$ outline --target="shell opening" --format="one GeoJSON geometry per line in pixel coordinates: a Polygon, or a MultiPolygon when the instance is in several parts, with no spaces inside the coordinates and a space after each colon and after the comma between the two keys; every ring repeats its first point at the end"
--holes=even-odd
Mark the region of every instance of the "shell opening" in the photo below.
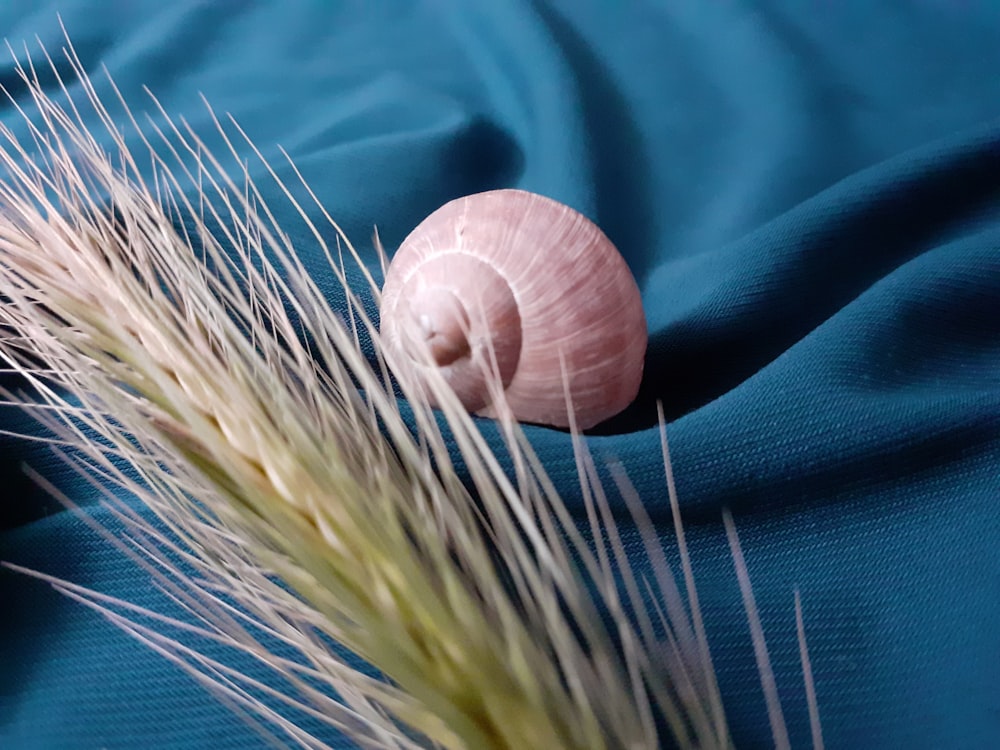
{"type": "Polygon", "coordinates": [[[416,359],[427,355],[417,347],[426,348],[435,363],[441,368],[470,355],[469,333],[470,321],[464,306],[451,291],[439,289],[421,289],[409,302],[409,312],[404,325],[404,334],[410,356],[416,359]]]}
{"type": "MultiPolygon", "coordinates": [[[[419,377],[432,367],[440,374],[467,410],[477,413],[504,391],[515,375],[522,350],[522,325],[516,298],[504,277],[490,264],[468,252],[446,251],[425,258],[417,253],[430,245],[404,243],[390,267],[383,290],[383,314],[381,320],[381,335],[387,348],[393,348],[414,366],[409,372],[419,377]]],[[[428,393],[428,403],[436,405],[434,397],[428,393]]]]}

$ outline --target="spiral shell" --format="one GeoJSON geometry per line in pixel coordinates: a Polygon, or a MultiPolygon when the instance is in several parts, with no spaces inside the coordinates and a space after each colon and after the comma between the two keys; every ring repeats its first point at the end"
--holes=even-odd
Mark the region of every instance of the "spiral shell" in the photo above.
{"type": "Polygon", "coordinates": [[[502,382],[504,401],[519,421],[563,427],[571,426],[568,401],[577,427],[585,430],[620,412],[634,400],[641,382],[648,330],[638,287],[623,257],[598,227],[575,210],[544,196],[507,188],[471,195],[447,203],[421,222],[402,243],[389,266],[382,291],[380,334],[383,347],[397,354],[394,360],[419,369],[430,365],[426,352],[468,410],[486,416],[497,416],[490,383],[502,382]]]}

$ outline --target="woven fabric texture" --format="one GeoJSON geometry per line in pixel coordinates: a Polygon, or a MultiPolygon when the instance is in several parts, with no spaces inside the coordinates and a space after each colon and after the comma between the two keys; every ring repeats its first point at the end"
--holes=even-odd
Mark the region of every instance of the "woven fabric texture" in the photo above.
{"type": "MultiPolygon", "coordinates": [[[[650,344],[643,389],[636,404],[589,439],[594,454],[622,461],[673,550],[654,403],[664,404],[701,601],[736,744],[745,748],[770,747],[770,729],[720,510],[730,507],[741,535],[794,747],[809,747],[808,719],[795,636],[793,589],[800,589],[827,748],[985,748],[1000,745],[1000,596],[1000,123],[1000,4],[982,1],[826,2],[819,0],[507,0],[500,2],[277,1],[13,0],[0,4],[0,28],[17,52],[38,37],[54,55],[63,44],[58,12],[101,96],[113,95],[99,68],[106,66],[134,110],[152,110],[141,86],[149,86],[172,116],[184,116],[214,149],[221,146],[199,94],[235,118],[276,165],[284,146],[330,212],[363,249],[375,224],[390,252],[422,217],[452,197],[490,188],[518,187],[550,195],[591,216],[620,247],[640,283],[649,322],[650,344]]],[[[0,569],[0,747],[20,750],[254,748],[265,740],[182,671],[95,613],[22,575],[0,569]]],[[[24,463],[60,485],[91,519],[114,527],[92,492],[43,446],[0,437],[0,558],[157,610],[178,614],[143,572],[25,476],[24,463]]],[[[566,501],[584,517],[569,437],[532,427],[530,436],[566,501]]],[[[10,62],[0,62],[0,80],[14,97],[24,95],[10,62]]],[[[4,103],[0,120],[22,138],[28,134],[13,106],[4,103]]],[[[0,423],[4,430],[32,429],[16,409],[5,408],[0,423]]],[[[303,240],[303,260],[319,270],[325,261],[303,240]]],[[[625,525],[627,547],[638,555],[639,534],[625,525]]],[[[350,745],[327,732],[332,747],[350,745]]]]}

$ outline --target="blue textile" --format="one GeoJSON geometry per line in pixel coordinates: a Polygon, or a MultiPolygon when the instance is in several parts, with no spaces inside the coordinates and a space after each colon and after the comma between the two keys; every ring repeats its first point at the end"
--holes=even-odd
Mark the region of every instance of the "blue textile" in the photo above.
{"type": "MultiPolygon", "coordinates": [[[[0,4],[0,30],[17,46],[37,35],[53,53],[63,45],[57,10],[90,72],[105,64],[131,104],[141,109],[147,84],[172,115],[183,115],[217,147],[199,91],[221,112],[231,112],[270,158],[285,147],[333,216],[364,247],[374,224],[391,250],[424,215],[453,196],[512,185],[553,196],[592,216],[622,249],[642,287],[651,336],[645,383],[637,404],[590,440],[595,453],[622,459],[669,544],[671,534],[655,420],[655,399],[663,400],[702,603],[736,744],[749,749],[771,745],[765,707],[719,510],[732,507],[748,562],[794,747],[809,747],[808,723],[795,637],[792,590],[800,588],[825,737],[829,748],[967,748],[1000,746],[1000,548],[1000,4],[986,0],[914,0],[908,3],[807,0],[546,0],[383,2],[296,0],[12,1],[0,4]]],[[[251,748],[263,740],[180,670],[85,608],[16,573],[0,570],[0,748],[251,748]]],[[[23,476],[21,462],[67,483],[66,470],[42,448],[1,437],[4,486],[0,507],[0,557],[154,609],[169,609],[145,574],[23,476]]],[[[580,503],[567,435],[531,429],[531,437],[569,504],[580,503]]],[[[25,420],[6,408],[0,428],[25,429],[25,420]]],[[[16,111],[0,109],[3,124],[26,135],[16,111]]],[[[93,503],[87,486],[70,483],[75,503],[93,503]]],[[[11,64],[2,63],[0,82],[18,92],[11,64]]]]}

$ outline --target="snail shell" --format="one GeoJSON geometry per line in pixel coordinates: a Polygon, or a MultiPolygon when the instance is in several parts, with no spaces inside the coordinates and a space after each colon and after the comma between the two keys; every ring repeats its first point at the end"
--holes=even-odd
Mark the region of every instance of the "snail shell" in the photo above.
{"type": "Polygon", "coordinates": [[[486,416],[498,415],[491,398],[498,376],[510,411],[518,421],[568,427],[567,392],[577,427],[585,430],[620,412],[634,400],[640,384],[647,341],[647,327],[638,286],[621,254],[597,226],[575,210],[543,196],[519,190],[505,189],[470,195],[445,204],[420,223],[402,243],[389,266],[382,291],[380,334],[383,347],[395,353],[394,362],[417,368],[436,366],[467,410],[486,416]]]}

